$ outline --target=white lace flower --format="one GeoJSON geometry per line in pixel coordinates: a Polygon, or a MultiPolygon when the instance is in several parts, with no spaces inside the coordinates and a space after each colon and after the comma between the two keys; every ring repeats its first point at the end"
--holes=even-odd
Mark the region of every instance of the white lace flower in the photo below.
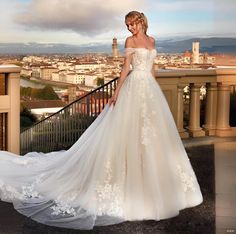
{"type": "Polygon", "coordinates": [[[22,196],[15,188],[9,185],[4,184],[4,182],[0,180],[0,198],[3,200],[8,201],[12,201],[17,198],[18,199],[20,199],[22,196]]]}
{"type": "Polygon", "coordinates": [[[39,198],[40,196],[38,192],[34,190],[34,185],[29,185],[27,186],[23,186],[22,189],[22,194],[24,197],[25,198],[39,198]]]}
{"type": "Polygon", "coordinates": [[[194,180],[193,177],[188,174],[187,173],[183,171],[182,167],[178,164],[177,167],[177,169],[179,173],[179,175],[181,179],[183,186],[184,192],[186,192],[190,190],[192,191],[196,191],[196,188],[194,186],[194,182],[193,184],[194,180]]]}
{"type": "MultiPolygon", "coordinates": [[[[97,215],[102,216],[100,215],[120,216],[120,218],[123,214],[122,203],[122,194],[120,186],[114,183],[111,183],[112,177],[112,173],[111,164],[109,160],[108,160],[105,166],[106,172],[106,178],[103,183],[101,183],[97,182],[96,188],[95,190],[96,194],[97,208],[97,215]]],[[[123,176],[123,171],[122,174],[123,176]]]]}
{"type": "Polygon", "coordinates": [[[76,210],[67,203],[62,201],[55,201],[55,205],[51,207],[50,208],[54,211],[50,214],[58,216],[59,215],[67,215],[76,216],[76,210]]]}

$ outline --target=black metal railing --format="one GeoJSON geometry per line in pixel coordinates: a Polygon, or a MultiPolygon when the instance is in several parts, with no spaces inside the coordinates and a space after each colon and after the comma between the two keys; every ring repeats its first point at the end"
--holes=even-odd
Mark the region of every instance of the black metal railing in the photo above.
{"type": "Polygon", "coordinates": [[[48,152],[60,150],[68,148],[75,143],[82,134],[94,120],[101,112],[116,88],[118,78],[115,79],[96,89],[87,94],[71,103],[59,111],[54,114],[35,124],[31,127],[23,131],[20,138],[21,144],[21,154],[23,155],[27,153],[32,151],[43,152],[48,152]]]}

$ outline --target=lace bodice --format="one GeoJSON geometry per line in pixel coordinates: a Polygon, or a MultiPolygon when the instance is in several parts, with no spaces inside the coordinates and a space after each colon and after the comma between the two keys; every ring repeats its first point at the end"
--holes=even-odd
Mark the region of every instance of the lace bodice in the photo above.
{"type": "Polygon", "coordinates": [[[156,49],[152,49],[140,48],[126,48],[126,56],[130,55],[131,54],[133,55],[132,60],[132,68],[134,70],[132,71],[137,70],[151,71],[154,60],[156,56],[156,49]]]}

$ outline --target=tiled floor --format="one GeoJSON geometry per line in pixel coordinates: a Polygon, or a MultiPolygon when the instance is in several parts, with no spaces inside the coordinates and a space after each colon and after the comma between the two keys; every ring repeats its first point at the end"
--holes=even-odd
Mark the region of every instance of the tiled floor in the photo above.
{"type": "Polygon", "coordinates": [[[231,233],[236,233],[236,141],[230,141],[228,142],[221,142],[215,143],[215,159],[216,193],[216,234],[231,233]]]}
{"type": "MultiPolygon", "coordinates": [[[[201,137],[203,138],[198,138],[183,140],[184,145],[188,147],[201,145],[214,144],[215,159],[216,193],[216,234],[232,233],[236,233],[236,138],[229,138],[201,137]]],[[[19,234],[17,233],[31,234],[32,232],[22,232],[22,230],[25,230],[24,225],[26,225],[25,218],[16,212],[14,212],[10,204],[4,203],[0,203],[0,234],[19,234]]],[[[138,234],[146,233],[148,232],[137,232],[138,234]]],[[[35,233],[42,233],[40,232],[33,232],[35,233]]],[[[166,233],[164,232],[157,232],[160,233],[166,233]]]]}
{"type": "Polygon", "coordinates": [[[215,175],[216,197],[216,234],[234,233],[236,234],[236,137],[229,137],[224,138],[216,137],[210,137],[206,138],[204,137],[202,138],[195,138],[191,140],[184,140],[184,145],[190,147],[188,146],[193,146],[214,143],[215,159],[215,175]]]}

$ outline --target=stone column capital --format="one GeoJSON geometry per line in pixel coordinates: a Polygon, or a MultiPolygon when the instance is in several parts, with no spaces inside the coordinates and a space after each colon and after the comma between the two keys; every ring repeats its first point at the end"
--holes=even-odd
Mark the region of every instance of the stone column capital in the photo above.
{"type": "Polygon", "coordinates": [[[217,86],[219,91],[224,91],[229,92],[231,89],[230,85],[222,83],[218,83],[218,85],[217,86]]]}
{"type": "Polygon", "coordinates": [[[189,85],[190,84],[184,83],[178,83],[177,87],[179,91],[179,89],[182,89],[189,85]]]}
{"type": "Polygon", "coordinates": [[[194,90],[196,89],[200,89],[204,84],[205,86],[205,83],[190,83],[190,88],[194,90]]]}

